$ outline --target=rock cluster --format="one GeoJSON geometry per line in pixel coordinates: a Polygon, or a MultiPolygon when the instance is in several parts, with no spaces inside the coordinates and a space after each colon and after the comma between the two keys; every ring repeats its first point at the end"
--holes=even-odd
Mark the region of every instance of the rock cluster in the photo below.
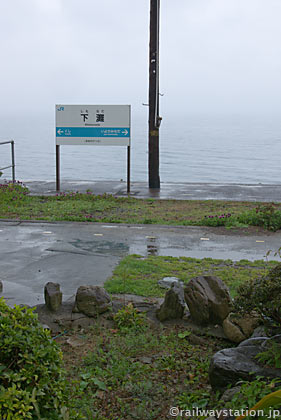
{"type": "MultiPolygon", "coordinates": [[[[160,322],[168,320],[180,319],[187,315],[190,317],[190,321],[199,325],[222,325],[224,333],[229,340],[238,343],[250,336],[257,325],[259,321],[257,316],[247,316],[242,318],[231,313],[232,303],[228,289],[219,277],[205,275],[193,278],[189,283],[184,286],[183,282],[175,277],[166,277],[158,282],[159,286],[168,289],[163,302],[160,307],[156,311],[156,316],[160,322]]],[[[112,307],[112,301],[110,296],[103,287],[90,285],[84,285],[79,287],[76,294],[72,312],[86,315],[88,317],[94,317],[107,311],[112,307]]],[[[62,293],[60,289],[60,284],[50,282],[45,285],[44,291],[46,308],[50,311],[57,313],[60,309],[62,304],[62,293]]]]}
{"type": "Polygon", "coordinates": [[[227,387],[235,384],[241,380],[252,380],[260,376],[271,379],[276,378],[281,378],[281,369],[261,365],[256,358],[257,354],[265,350],[269,343],[273,340],[281,343],[281,335],[270,338],[266,337],[263,328],[259,327],[261,317],[255,312],[243,315],[232,313],[233,306],[229,291],[225,284],[218,277],[205,275],[191,279],[185,287],[177,278],[164,279],[158,283],[163,287],[171,286],[166,293],[164,301],[156,314],[160,321],[182,318],[187,305],[190,312],[191,321],[202,326],[214,324],[221,325],[224,335],[232,342],[239,344],[237,348],[227,348],[216,353],[212,359],[209,373],[210,383],[214,389],[227,387]]]}
{"type": "MultiPolygon", "coordinates": [[[[235,348],[227,348],[216,353],[211,360],[209,375],[210,383],[213,389],[225,388],[236,383],[241,380],[251,380],[261,376],[267,378],[281,378],[281,369],[262,366],[256,358],[257,354],[265,350],[272,341],[281,342],[281,335],[270,338],[264,336],[264,331],[257,327],[260,321],[258,316],[255,312],[244,316],[232,313],[232,301],[227,287],[218,277],[205,275],[193,278],[185,287],[180,280],[174,277],[162,279],[158,284],[167,289],[164,300],[159,309],[156,310],[156,317],[161,321],[183,318],[188,308],[190,312],[190,317],[193,322],[200,325],[218,324],[222,326],[225,336],[234,343],[241,343],[235,348]],[[256,333],[252,334],[255,329],[256,333]]],[[[45,306],[41,315],[45,315],[44,311],[48,312],[57,318],[54,322],[59,322],[59,314],[63,318],[67,313],[69,325],[87,325],[94,321],[93,318],[109,310],[113,306],[115,311],[114,302],[103,287],[89,285],[79,287],[75,297],[75,302],[66,302],[62,306],[62,294],[59,284],[50,282],[45,285],[44,291],[45,299],[45,306]]],[[[238,388],[233,388],[225,397],[225,401],[231,399],[234,392],[238,392],[238,388]]],[[[72,343],[71,346],[77,346],[81,343],[72,343]]],[[[153,308],[155,318],[155,304],[153,308]]],[[[2,284],[0,281],[0,293],[2,284]]],[[[142,302],[143,305],[148,303],[142,302]]]]}
{"type": "MultiPolygon", "coordinates": [[[[110,295],[106,292],[104,288],[97,286],[87,285],[89,286],[80,286],[77,291],[75,299],[75,304],[72,311],[78,313],[82,313],[90,317],[94,317],[107,311],[111,306],[111,300],[110,295]]],[[[62,302],[62,293],[60,289],[60,285],[57,283],[49,282],[45,285],[44,290],[45,304],[48,310],[53,312],[57,312],[61,308],[62,302]]]]}
{"type": "MultiPolygon", "coordinates": [[[[85,314],[89,317],[94,317],[107,311],[111,306],[111,299],[109,295],[104,288],[97,286],[93,286],[89,285],[87,286],[80,286],[77,291],[75,299],[75,303],[72,312],[81,313],[85,314]]],[[[45,285],[44,290],[45,304],[48,310],[53,312],[57,312],[61,308],[62,302],[62,293],[60,289],[60,285],[56,283],[49,282],[45,285]]]]}
{"type": "Polygon", "coordinates": [[[211,323],[216,324],[221,324],[231,311],[232,305],[231,298],[228,289],[218,277],[212,276],[202,276],[191,279],[184,289],[183,283],[176,278],[170,278],[163,282],[164,278],[159,285],[171,284],[171,288],[166,293],[164,301],[156,315],[160,321],[182,318],[187,307],[188,307],[192,321],[201,325],[206,325],[211,323]]]}

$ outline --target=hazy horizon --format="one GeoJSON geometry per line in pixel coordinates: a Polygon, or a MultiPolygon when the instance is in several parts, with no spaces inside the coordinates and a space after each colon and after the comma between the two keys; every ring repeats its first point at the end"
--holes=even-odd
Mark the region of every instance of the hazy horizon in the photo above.
{"type": "MultiPolygon", "coordinates": [[[[146,119],[148,109],[141,104],[147,103],[148,83],[149,1],[116,0],[86,0],[82,3],[74,0],[11,0],[7,2],[2,0],[0,6],[0,20],[1,46],[0,113],[2,117],[26,115],[30,119],[41,114],[53,119],[55,103],[76,104],[131,104],[134,115],[146,119]]],[[[161,108],[163,122],[172,116],[197,115],[278,115],[281,110],[281,26],[279,20],[281,13],[281,2],[277,0],[181,0],[161,0],[160,78],[161,108]]]]}

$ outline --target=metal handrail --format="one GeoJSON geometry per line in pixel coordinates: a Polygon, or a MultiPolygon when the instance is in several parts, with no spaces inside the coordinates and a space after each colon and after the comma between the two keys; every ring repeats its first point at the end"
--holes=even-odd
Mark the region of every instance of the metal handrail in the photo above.
{"type": "Polygon", "coordinates": [[[0,170],[9,169],[7,168],[12,168],[12,181],[15,182],[15,155],[14,144],[14,140],[9,140],[11,141],[0,142],[0,145],[7,144],[11,144],[11,156],[12,164],[8,166],[1,168],[0,169],[0,170]]]}

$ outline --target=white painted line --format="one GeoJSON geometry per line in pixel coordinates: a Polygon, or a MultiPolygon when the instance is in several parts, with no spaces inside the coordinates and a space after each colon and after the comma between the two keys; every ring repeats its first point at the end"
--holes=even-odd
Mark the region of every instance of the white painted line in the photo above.
{"type": "Polygon", "coordinates": [[[48,231],[44,231],[43,234],[52,234],[54,232],[48,231]]]}
{"type": "Polygon", "coordinates": [[[205,241],[209,241],[209,238],[200,238],[200,240],[205,241]]]}
{"type": "Polygon", "coordinates": [[[99,234],[98,233],[94,234],[94,236],[103,236],[103,234],[99,234]]]}
{"type": "Polygon", "coordinates": [[[256,240],[257,243],[264,243],[266,241],[260,240],[256,240]]]}
{"type": "Polygon", "coordinates": [[[103,225],[102,228],[116,228],[119,226],[113,226],[109,225],[111,226],[103,225]]]}

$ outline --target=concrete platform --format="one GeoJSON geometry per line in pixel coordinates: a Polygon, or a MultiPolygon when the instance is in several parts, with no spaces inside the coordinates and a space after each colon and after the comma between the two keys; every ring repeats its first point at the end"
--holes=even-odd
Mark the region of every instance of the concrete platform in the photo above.
{"type": "MultiPolygon", "coordinates": [[[[268,250],[278,251],[281,241],[281,231],[275,233],[269,232],[237,233],[216,228],[146,225],[140,225],[58,222],[51,223],[45,222],[0,222],[0,261],[1,275],[0,279],[3,283],[3,292],[2,294],[10,305],[22,303],[32,305],[43,303],[43,295],[44,285],[50,281],[60,283],[65,301],[73,296],[80,285],[103,285],[106,279],[111,276],[113,270],[121,259],[129,254],[170,256],[179,257],[183,256],[196,258],[213,257],[211,258],[239,260],[244,259],[252,260],[263,259],[268,250]]],[[[272,252],[267,258],[279,260],[272,252]]]]}
{"type": "MultiPolygon", "coordinates": [[[[278,251],[281,241],[281,232],[268,232],[238,233],[222,231],[218,228],[145,225],[134,225],[60,222],[54,223],[41,222],[0,221],[0,265],[3,290],[2,294],[9,304],[22,303],[32,305],[43,303],[43,286],[49,281],[61,283],[65,301],[71,297],[81,284],[103,285],[106,279],[111,276],[113,269],[124,256],[136,253],[144,256],[151,255],[168,255],[177,257],[184,256],[200,258],[208,257],[234,260],[247,259],[252,260],[263,259],[268,250],[278,251]]],[[[281,202],[281,185],[263,185],[176,183],[163,183],[160,190],[149,190],[147,183],[132,183],[131,196],[142,198],[169,199],[205,199],[267,202],[281,202]]],[[[108,193],[117,196],[127,196],[126,182],[100,181],[62,181],[61,191],[76,191],[85,192],[89,189],[96,194],[108,193]]],[[[35,181],[25,182],[32,194],[56,195],[55,182],[35,181]]],[[[271,254],[268,258],[279,259],[271,254]]]]}
{"type": "MultiPolygon", "coordinates": [[[[269,202],[281,202],[281,185],[277,184],[240,184],[196,183],[161,183],[161,190],[153,189],[149,189],[147,182],[132,182],[130,196],[138,198],[170,199],[185,200],[217,200],[240,201],[269,202]]],[[[98,195],[106,193],[118,196],[127,196],[127,186],[126,182],[110,181],[77,181],[65,180],[61,182],[61,192],[74,191],[85,192],[89,190],[98,195]]],[[[24,181],[30,190],[31,194],[40,195],[56,195],[56,186],[54,181],[28,181],[24,181]]]]}

